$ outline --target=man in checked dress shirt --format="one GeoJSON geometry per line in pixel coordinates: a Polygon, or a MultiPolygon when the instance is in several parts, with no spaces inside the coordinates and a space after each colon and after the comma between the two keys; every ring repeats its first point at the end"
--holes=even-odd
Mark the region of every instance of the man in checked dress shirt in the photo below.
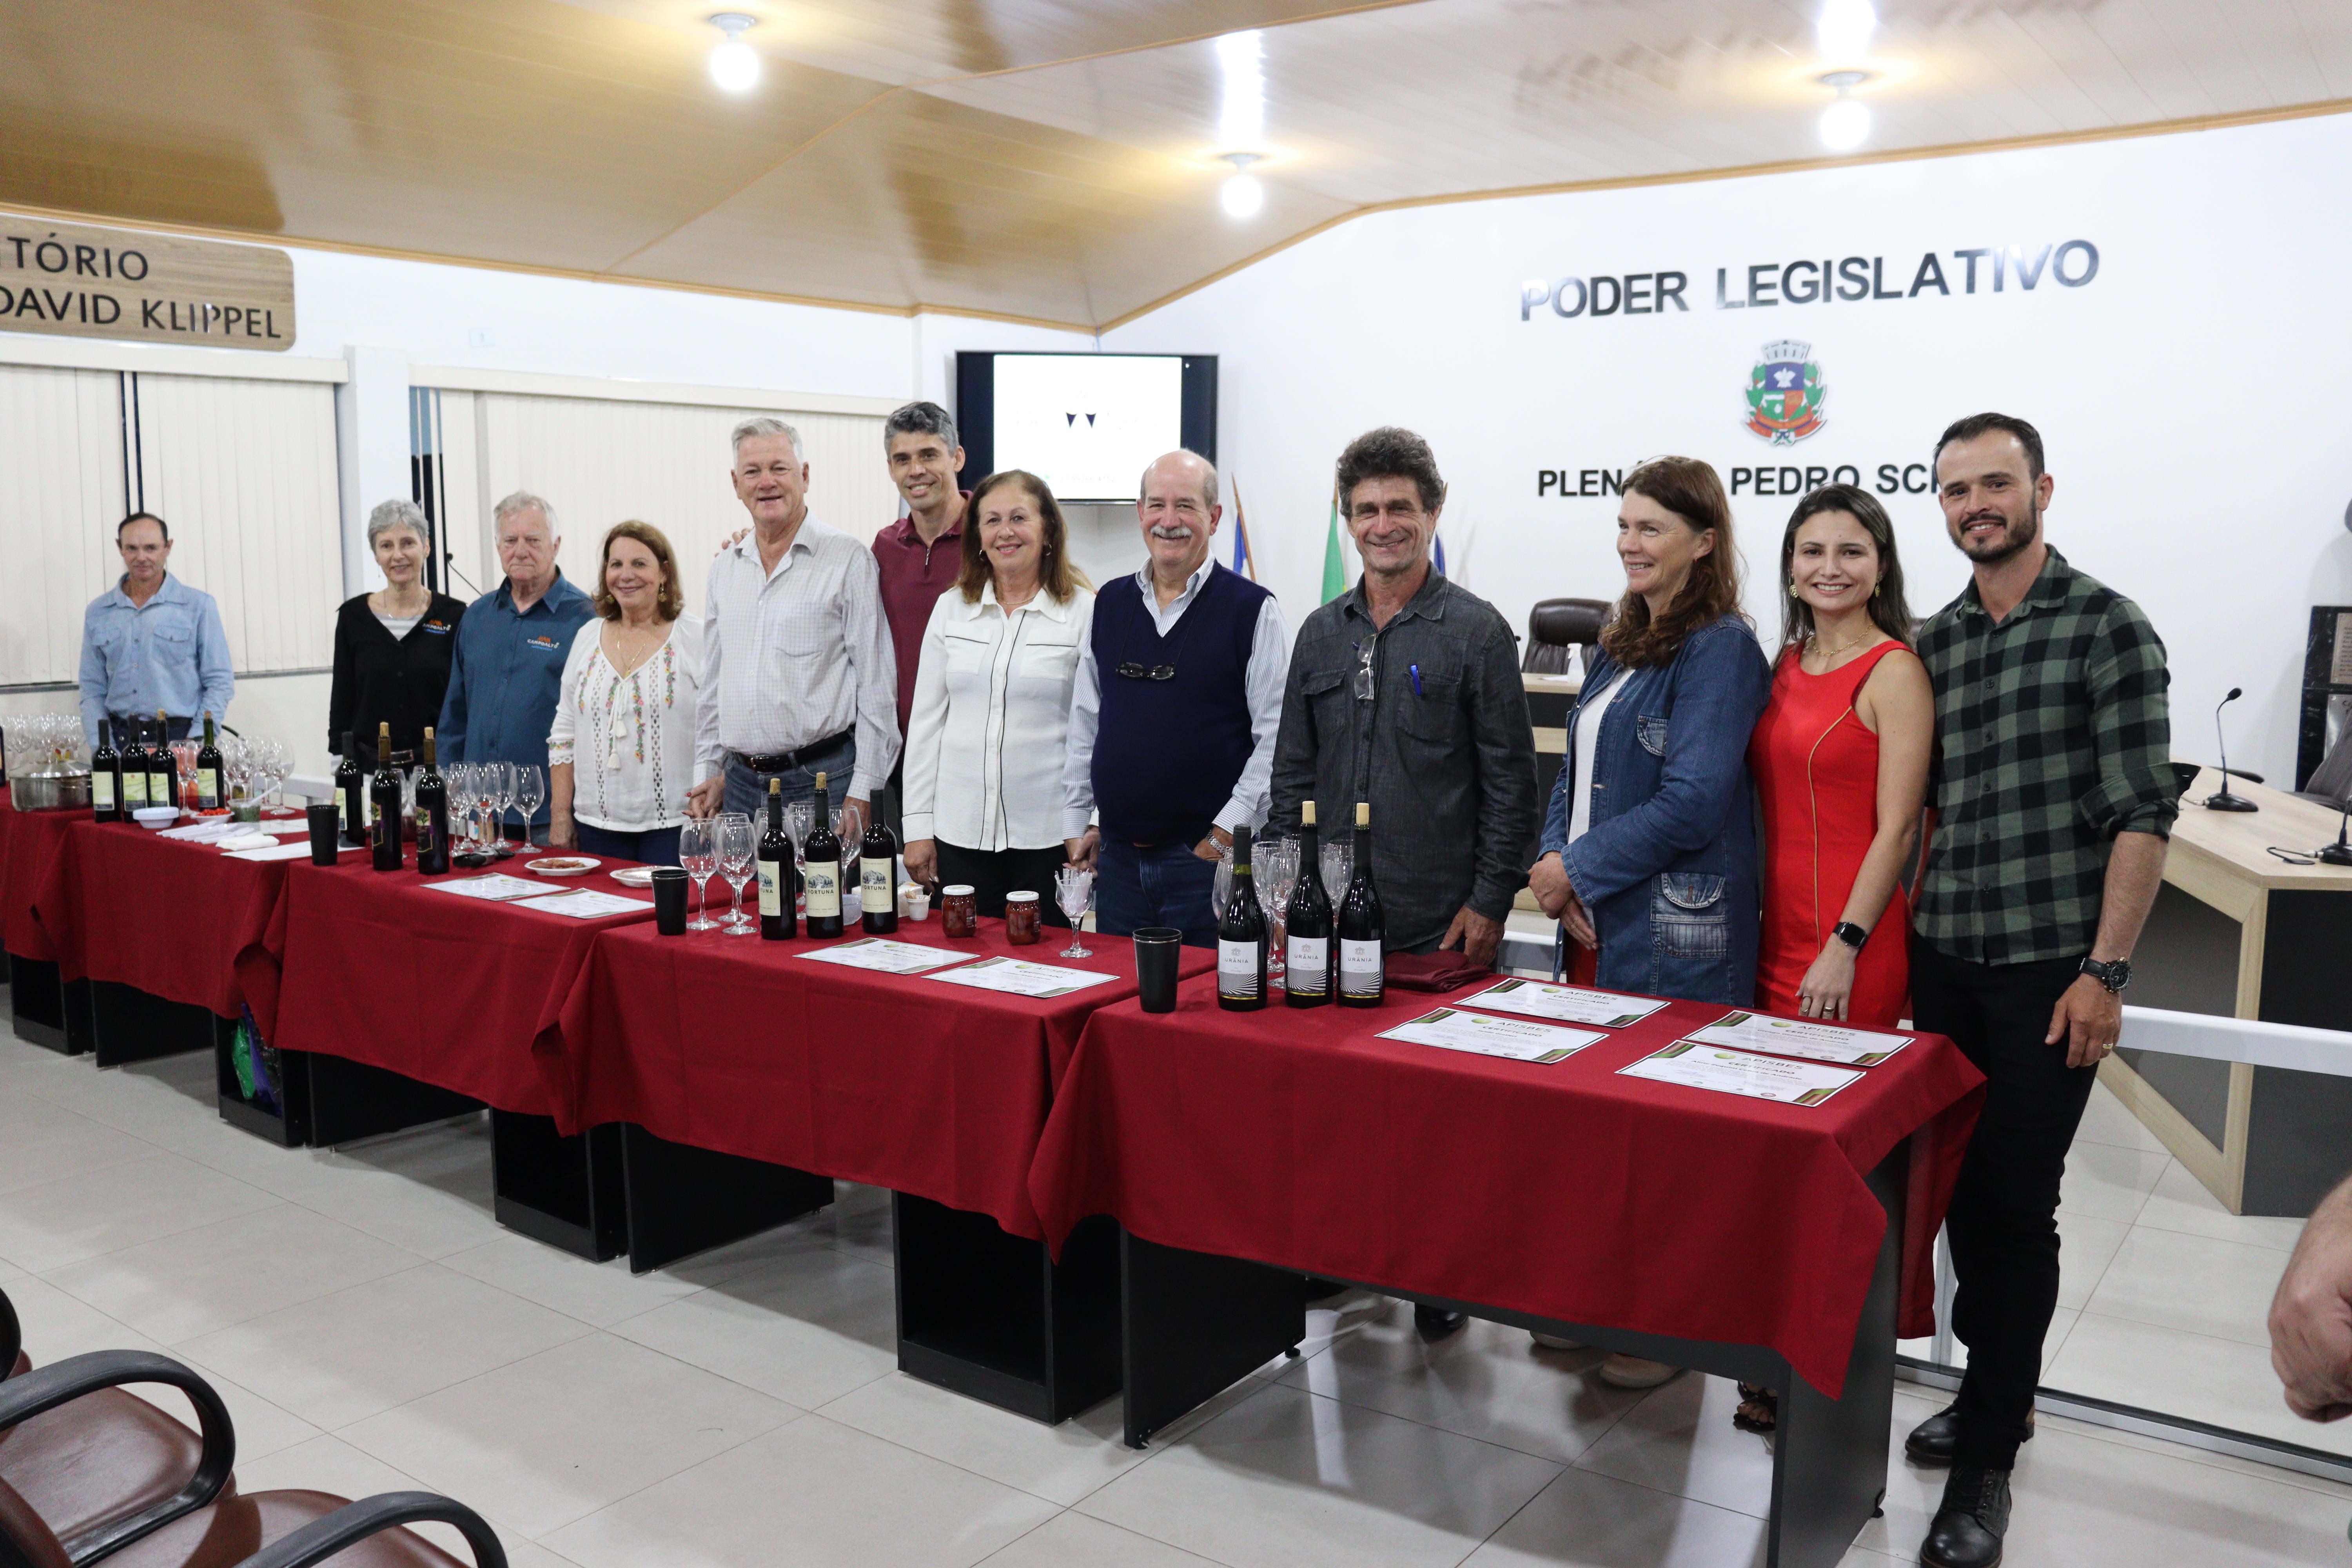
{"type": "Polygon", "coordinates": [[[760,818],[769,776],[782,776],[786,801],[811,797],[816,773],[827,773],[831,805],[866,808],[892,771],[902,740],[898,728],[896,664],[880,599],[877,562],[866,546],[810,516],[806,500],[808,471],[798,433],[778,418],[747,418],[734,428],[732,484],[751,517],[751,531],[721,550],[710,567],[705,601],[704,696],[698,729],[698,770],[704,777],[688,796],[689,814],[705,817],[723,807],[760,818]]]}

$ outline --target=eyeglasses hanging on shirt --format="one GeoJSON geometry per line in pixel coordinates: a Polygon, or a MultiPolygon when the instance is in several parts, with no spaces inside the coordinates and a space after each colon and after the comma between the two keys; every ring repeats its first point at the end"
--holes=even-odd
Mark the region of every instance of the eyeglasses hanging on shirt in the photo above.
{"type": "Polygon", "coordinates": [[[1189,636],[1192,622],[1188,617],[1180,627],[1176,647],[1169,652],[1170,662],[1147,666],[1136,660],[1122,658],[1114,667],[1117,674],[1127,679],[1141,680],[1162,681],[1172,679],[1178,672],[1174,658],[1181,657],[1182,640],[1189,636]]]}
{"type": "Polygon", "coordinates": [[[1376,693],[1375,664],[1377,634],[1355,645],[1359,655],[1358,664],[1352,679],[1352,692],[1358,700],[1367,702],[1373,700],[1376,693]]]}

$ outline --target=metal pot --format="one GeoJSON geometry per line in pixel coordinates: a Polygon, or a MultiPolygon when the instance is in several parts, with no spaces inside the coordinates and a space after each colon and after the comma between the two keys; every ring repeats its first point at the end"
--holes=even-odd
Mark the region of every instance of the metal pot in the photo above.
{"type": "Polygon", "coordinates": [[[11,803],[20,811],[73,808],[89,810],[92,803],[91,776],[87,771],[62,774],[15,774],[11,780],[11,803]]]}

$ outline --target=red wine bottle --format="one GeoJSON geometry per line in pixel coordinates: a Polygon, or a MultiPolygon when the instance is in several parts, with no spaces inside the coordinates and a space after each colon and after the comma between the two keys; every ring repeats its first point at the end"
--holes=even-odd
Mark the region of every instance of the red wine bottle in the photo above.
{"type": "Polygon", "coordinates": [[[157,714],[157,742],[151,754],[149,790],[151,805],[181,807],[184,804],[180,795],[176,759],[169,740],[168,717],[160,708],[157,714]]]}
{"type": "Polygon", "coordinates": [[[127,730],[120,763],[121,799],[123,820],[131,820],[132,813],[149,806],[150,761],[147,750],[142,742],[139,721],[125,720],[127,730]]]}
{"type": "Polygon", "coordinates": [[[446,873],[450,868],[447,788],[436,767],[435,729],[429,725],[424,729],[422,773],[415,784],[414,814],[418,872],[425,875],[446,873]]]}
{"type": "Polygon", "coordinates": [[[862,928],[869,935],[887,935],[898,931],[896,859],[899,845],[882,819],[877,803],[860,845],[862,928]]]}
{"type": "Polygon", "coordinates": [[[791,941],[796,931],[795,901],[793,889],[793,856],[791,843],[782,827],[782,779],[772,777],[769,782],[766,827],[755,851],[759,895],[760,933],[764,941],[791,941]]]}
{"type": "Polygon", "coordinates": [[[91,786],[93,818],[100,822],[119,822],[124,819],[121,800],[121,758],[112,746],[109,721],[100,720],[99,729],[98,743],[91,755],[91,786]]]}
{"type": "Polygon", "coordinates": [[[826,774],[819,772],[814,780],[813,826],[803,846],[806,933],[811,938],[830,939],[843,935],[841,867],[841,842],[831,822],[826,774]]]}
{"type": "Polygon", "coordinates": [[[343,843],[355,846],[367,843],[366,797],[362,783],[362,775],[354,752],[352,732],[345,730],[341,737],[341,747],[334,776],[335,802],[343,843]]]}
{"type": "Polygon", "coordinates": [[[1250,861],[1251,829],[1245,825],[1234,829],[1230,896],[1218,924],[1218,1001],[1222,1009],[1247,1011],[1264,1009],[1267,1001],[1268,927],[1254,886],[1250,861]]]}
{"type": "Polygon", "coordinates": [[[373,868],[379,871],[398,871],[403,866],[402,827],[403,811],[401,780],[393,767],[388,721],[381,725],[377,753],[378,763],[369,785],[370,824],[373,868]]]}
{"type": "Polygon", "coordinates": [[[1333,1000],[1332,940],[1333,910],[1320,876],[1317,803],[1312,798],[1302,803],[1298,878],[1286,913],[1286,994],[1288,1006],[1311,1007],[1328,1005],[1333,1000]]]}
{"type": "Polygon", "coordinates": [[[197,753],[194,779],[194,809],[205,812],[216,811],[224,805],[223,758],[217,745],[214,717],[209,710],[203,713],[203,740],[197,753]]]}
{"type": "Polygon", "coordinates": [[[1357,803],[1352,877],[1338,915],[1339,1005],[1367,1008],[1380,1007],[1384,999],[1384,914],[1372,878],[1369,803],[1357,803]]]}

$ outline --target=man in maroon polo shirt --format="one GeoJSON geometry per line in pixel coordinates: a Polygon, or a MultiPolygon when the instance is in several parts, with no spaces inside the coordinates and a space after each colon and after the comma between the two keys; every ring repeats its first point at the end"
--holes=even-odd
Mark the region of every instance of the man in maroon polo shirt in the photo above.
{"type": "MultiPolygon", "coordinates": [[[[898,663],[898,702],[900,734],[907,733],[923,636],[936,599],[957,581],[961,568],[962,522],[968,491],[957,487],[964,458],[952,416],[936,403],[916,400],[895,410],[884,423],[885,448],[892,479],[910,513],[879,531],[871,547],[879,566],[881,599],[898,663]]],[[[900,776],[895,770],[881,811],[895,834],[900,830],[900,776]]]]}

